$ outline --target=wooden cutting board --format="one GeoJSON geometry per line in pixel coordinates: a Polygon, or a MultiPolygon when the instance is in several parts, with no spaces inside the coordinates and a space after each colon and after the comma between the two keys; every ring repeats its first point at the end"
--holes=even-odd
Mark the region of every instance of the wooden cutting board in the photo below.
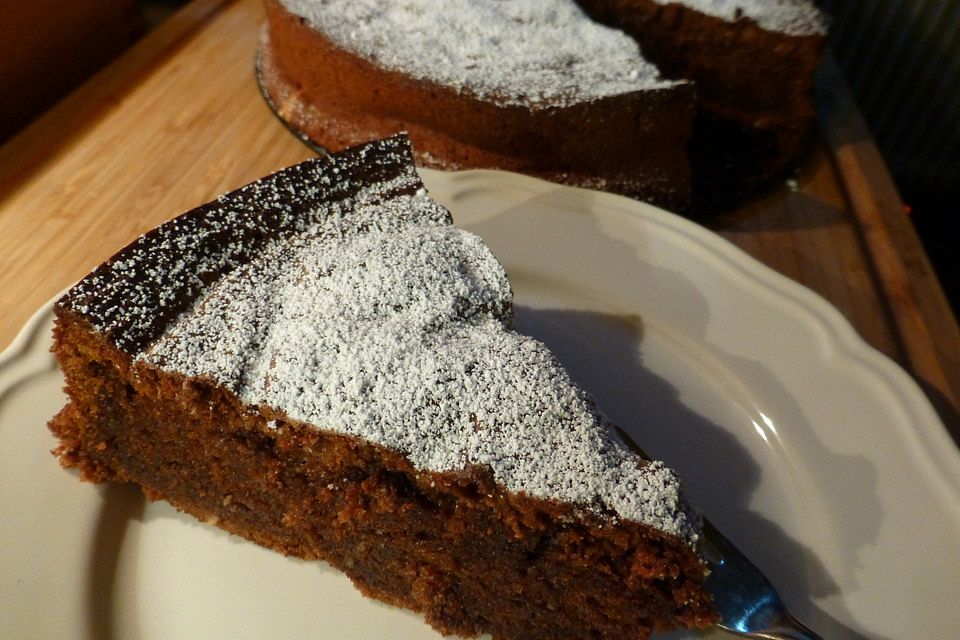
{"type": "MultiPolygon", "coordinates": [[[[313,155],[276,120],[259,94],[252,68],[264,17],[258,0],[195,0],[0,150],[0,349],[7,345],[34,310],[140,234],[179,213],[274,170],[303,160],[313,155]]],[[[957,401],[960,396],[960,331],[881,159],[834,65],[827,59],[820,79],[821,135],[793,181],[762,193],[733,212],[701,222],[777,271],[813,289],[838,308],[868,343],[903,365],[917,378],[959,440],[957,401]]]]}

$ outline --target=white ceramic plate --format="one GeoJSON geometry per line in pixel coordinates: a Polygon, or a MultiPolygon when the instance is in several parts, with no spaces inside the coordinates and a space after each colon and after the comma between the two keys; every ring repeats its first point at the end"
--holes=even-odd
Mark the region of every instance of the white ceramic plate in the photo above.
{"type": "MultiPolygon", "coordinates": [[[[955,592],[960,578],[960,454],[919,389],[901,369],[862,342],[838,312],[814,294],[767,269],[715,235],[683,219],[630,200],[498,172],[424,173],[430,192],[453,210],[458,225],[481,234],[504,264],[515,285],[518,327],[551,345],[575,376],[643,447],[681,471],[690,498],[769,575],[796,614],[827,638],[956,638],[960,624],[955,592]]],[[[361,598],[345,577],[324,565],[287,559],[179,514],[164,503],[147,504],[135,488],[81,484],[47,452],[56,445],[44,424],[62,406],[61,377],[49,353],[50,307],[42,308],[0,359],[0,636],[7,638],[437,638],[416,615],[361,598]]]]}

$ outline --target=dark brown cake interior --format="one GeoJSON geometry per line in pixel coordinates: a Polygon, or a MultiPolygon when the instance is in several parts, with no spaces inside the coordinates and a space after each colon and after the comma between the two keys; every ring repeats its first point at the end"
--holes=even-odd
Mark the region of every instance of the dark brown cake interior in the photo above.
{"type": "Polygon", "coordinates": [[[703,567],[691,549],[648,527],[626,523],[617,528],[576,516],[569,507],[506,493],[481,469],[446,475],[416,472],[402,456],[383,448],[262,413],[252,413],[231,394],[210,385],[153,370],[134,370],[127,356],[92,333],[83,321],[62,313],[57,330],[57,354],[67,378],[71,402],[50,425],[62,443],[57,451],[63,465],[78,468],[86,481],[136,482],[151,500],[164,499],[187,514],[290,556],[325,560],[345,572],[365,595],[418,611],[439,631],[467,636],[488,632],[495,638],[620,638],[626,629],[636,637],[681,626],[703,627],[715,619],[702,587],[703,567]]]}
{"type": "Polygon", "coordinates": [[[695,210],[708,211],[727,206],[761,185],[786,175],[806,148],[814,125],[813,78],[826,40],[822,34],[794,35],[771,31],[746,18],[730,21],[704,14],[681,3],[663,4],[654,0],[576,0],[590,15],[609,25],[623,29],[641,44],[643,54],[657,65],[667,77],[693,80],[697,90],[697,114],[691,146],[695,210]]]}

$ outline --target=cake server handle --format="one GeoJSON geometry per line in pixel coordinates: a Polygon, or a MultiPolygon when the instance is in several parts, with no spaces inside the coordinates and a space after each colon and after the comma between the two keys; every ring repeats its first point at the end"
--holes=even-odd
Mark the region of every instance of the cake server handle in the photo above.
{"type": "Polygon", "coordinates": [[[704,520],[703,531],[703,549],[705,558],[711,569],[705,585],[712,597],[720,618],[718,627],[737,636],[762,640],[822,640],[822,638],[797,620],[789,613],[777,592],[760,570],[708,521],[704,520]]]}

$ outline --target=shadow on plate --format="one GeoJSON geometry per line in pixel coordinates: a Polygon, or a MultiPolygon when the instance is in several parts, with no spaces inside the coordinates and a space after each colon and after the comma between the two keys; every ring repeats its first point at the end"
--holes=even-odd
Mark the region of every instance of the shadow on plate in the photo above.
{"type": "MultiPolygon", "coordinates": [[[[838,580],[847,592],[858,589],[859,553],[877,539],[883,517],[878,491],[880,473],[866,456],[832,452],[807,422],[800,400],[762,363],[722,352],[707,336],[711,309],[704,294],[683,270],[643,262],[648,246],[673,232],[639,216],[633,221],[619,213],[599,217],[595,192],[564,189],[533,192],[511,182],[502,195],[511,205],[466,226],[484,238],[515,280],[520,303],[525,289],[541,300],[534,306],[517,306],[518,329],[545,342],[584,387],[596,395],[600,406],[646,450],[675,467],[684,479],[704,479],[693,497],[716,525],[748,554],[773,581],[792,610],[826,637],[865,639],[868,631],[853,624],[854,616],[846,607],[838,580]],[[764,469],[742,443],[757,438],[754,423],[721,427],[686,407],[677,388],[645,366],[637,346],[644,339],[644,319],[605,311],[650,307],[653,303],[669,310],[662,318],[682,318],[683,326],[673,328],[709,349],[745,379],[764,383],[759,396],[778,409],[776,427],[801,441],[803,457],[816,461],[816,486],[831,487],[830,495],[815,495],[828,503],[827,513],[844,513],[844,523],[829,522],[822,513],[811,514],[816,526],[824,525],[827,542],[819,557],[781,526],[750,509],[764,469]],[[524,279],[551,277],[562,274],[546,286],[569,288],[559,299],[581,296],[604,313],[551,307],[524,279]],[[656,422],[638,433],[635,417],[656,414],[656,422]],[[624,281],[631,283],[627,289],[611,289],[624,281]],[[607,273],[612,277],[594,283],[598,275],[607,273]],[[536,275],[524,272],[536,264],[536,275]],[[827,602],[832,616],[819,603],[827,602]],[[628,242],[619,234],[631,234],[628,242]]],[[[455,211],[473,183],[466,177],[449,203],[455,211]]],[[[826,206],[810,220],[812,226],[825,224],[837,214],[826,206]]],[[[790,504],[787,510],[802,513],[807,504],[790,504]]],[[[743,311],[746,324],[751,320],[750,310],[743,311]]],[[[882,638],[870,630],[870,638],[882,638]]]]}
{"type": "MultiPolygon", "coordinates": [[[[643,324],[636,318],[589,312],[518,307],[516,311],[518,329],[544,342],[559,356],[576,380],[595,394],[601,407],[616,407],[616,415],[610,414],[645,451],[675,467],[688,485],[696,485],[699,494],[712,494],[709,503],[694,500],[710,518],[727,524],[723,533],[742,546],[772,580],[793,611],[825,637],[867,640],[868,636],[831,617],[812,601],[839,595],[839,588],[815,553],[795,539],[778,524],[751,510],[749,505],[760,480],[761,468],[734,434],[689,409],[674,386],[644,366],[636,345],[642,341],[643,324]],[[633,424],[623,417],[657,414],[656,424],[633,424]]],[[[876,473],[864,459],[821,452],[835,458],[837,468],[863,482],[876,484],[876,473]]],[[[864,539],[857,544],[867,544],[880,523],[876,520],[862,522],[864,539]]],[[[880,640],[872,631],[869,638],[880,640]]]]}
{"type": "Polygon", "coordinates": [[[115,592],[121,555],[121,548],[131,522],[143,518],[147,501],[138,487],[129,484],[104,483],[100,488],[104,499],[94,536],[88,576],[87,593],[88,629],[89,637],[101,640],[111,640],[118,637],[129,638],[139,637],[135,629],[123,628],[119,634],[114,624],[114,607],[118,596],[115,592]]]}

